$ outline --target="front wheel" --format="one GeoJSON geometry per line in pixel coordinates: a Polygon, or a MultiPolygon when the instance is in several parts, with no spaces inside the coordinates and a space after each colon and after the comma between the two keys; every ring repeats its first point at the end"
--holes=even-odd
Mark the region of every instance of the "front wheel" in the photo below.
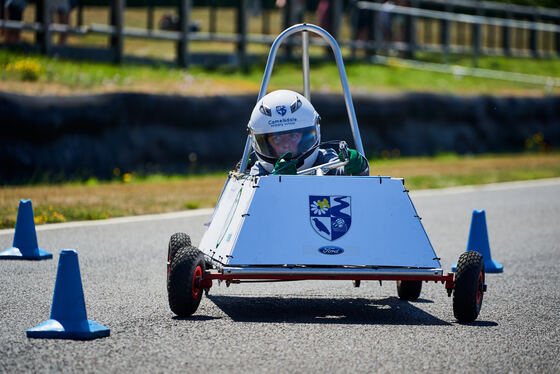
{"type": "Polygon", "coordinates": [[[453,309],[454,315],[459,322],[472,322],[478,317],[481,307],[485,290],[485,276],[483,256],[479,253],[475,251],[466,251],[461,254],[457,264],[453,297],[453,309]]]}
{"type": "Polygon", "coordinates": [[[175,254],[171,264],[167,284],[169,307],[177,316],[184,317],[192,315],[197,309],[200,303],[202,296],[202,281],[205,270],[205,263],[203,254],[196,248],[191,246],[187,246],[179,249],[175,254]]]}
{"type": "Polygon", "coordinates": [[[178,250],[184,247],[191,246],[191,240],[188,234],[181,232],[179,232],[172,235],[169,242],[168,249],[167,272],[168,276],[169,276],[171,264],[174,257],[178,250]]]}
{"type": "Polygon", "coordinates": [[[397,283],[397,291],[398,295],[401,300],[405,300],[412,301],[418,299],[421,293],[422,285],[422,281],[399,280],[397,283]]]}

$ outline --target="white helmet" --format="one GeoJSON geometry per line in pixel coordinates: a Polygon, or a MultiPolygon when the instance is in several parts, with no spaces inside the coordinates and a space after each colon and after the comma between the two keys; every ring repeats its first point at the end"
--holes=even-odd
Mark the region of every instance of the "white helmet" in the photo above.
{"type": "Polygon", "coordinates": [[[287,152],[291,152],[293,158],[299,158],[298,171],[311,167],[317,158],[318,151],[317,147],[320,141],[320,127],[319,122],[320,118],[310,102],[303,96],[294,91],[286,90],[280,90],[269,93],[258,102],[253,111],[248,126],[249,130],[252,136],[253,147],[262,165],[268,172],[272,171],[278,158],[287,152]]]}

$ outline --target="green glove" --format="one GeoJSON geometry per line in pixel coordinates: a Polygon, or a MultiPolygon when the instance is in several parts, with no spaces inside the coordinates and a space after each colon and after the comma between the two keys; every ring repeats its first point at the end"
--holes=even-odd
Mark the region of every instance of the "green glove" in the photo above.
{"type": "MultiPolygon", "coordinates": [[[[348,149],[348,162],[345,166],[345,175],[358,175],[362,170],[362,157],[357,151],[352,149],[348,149]]],[[[341,161],[345,161],[342,152],[339,152],[339,158],[341,161]]]]}
{"type": "Polygon", "coordinates": [[[275,167],[271,174],[278,175],[293,175],[297,174],[297,159],[292,160],[292,152],[287,152],[279,158],[275,165],[275,167]]]}

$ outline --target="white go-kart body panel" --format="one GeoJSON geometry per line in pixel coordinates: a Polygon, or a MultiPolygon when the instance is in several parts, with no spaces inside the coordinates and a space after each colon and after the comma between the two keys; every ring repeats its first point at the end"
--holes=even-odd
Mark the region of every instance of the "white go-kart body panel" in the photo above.
{"type": "Polygon", "coordinates": [[[225,273],[262,274],[281,273],[296,274],[333,274],[442,275],[441,265],[427,236],[402,180],[388,177],[275,175],[257,177],[244,175],[239,177],[230,177],[223,191],[208,228],[198,247],[225,273]]]}

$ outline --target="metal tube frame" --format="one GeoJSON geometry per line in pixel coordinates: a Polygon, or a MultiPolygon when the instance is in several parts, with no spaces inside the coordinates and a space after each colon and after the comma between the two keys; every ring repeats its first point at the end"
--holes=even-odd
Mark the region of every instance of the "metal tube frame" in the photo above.
{"type": "Polygon", "coordinates": [[[382,274],[297,274],[268,273],[256,274],[245,274],[241,273],[229,274],[213,271],[206,271],[202,279],[215,280],[293,280],[358,280],[400,280],[445,282],[454,283],[454,273],[449,273],[445,275],[415,275],[405,274],[401,275],[395,274],[390,274],[386,275],[382,274]]]}
{"type": "Polygon", "coordinates": [[[225,281],[228,287],[230,283],[238,283],[256,281],[272,282],[275,281],[290,281],[313,280],[346,280],[359,281],[363,280],[392,281],[419,281],[441,283],[445,285],[448,296],[451,296],[455,285],[455,273],[450,273],[443,275],[407,275],[389,274],[385,275],[379,274],[307,274],[303,275],[295,274],[282,274],[278,273],[264,274],[226,274],[213,271],[206,271],[203,276],[197,280],[202,288],[210,289],[213,284],[212,280],[225,281]]]}
{"type": "Polygon", "coordinates": [[[300,171],[297,172],[297,175],[313,175],[320,170],[321,170],[322,175],[332,169],[338,168],[339,167],[344,166],[349,162],[347,161],[341,161],[337,160],[316,166],[300,171]]]}
{"type": "Polygon", "coordinates": [[[336,276],[352,276],[350,277],[361,276],[369,277],[388,276],[401,277],[405,276],[428,277],[438,277],[443,275],[443,268],[414,268],[402,266],[398,267],[355,266],[333,265],[329,266],[313,265],[270,265],[266,266],[252,265],[244,265],[246,266],[232,267],[234,266],[217,267],[219,273],[226,275],[240,276],[269,277],[273,278],[279,275],[284,276],[288,275],[295,277],[320,276],[325,276],[329,277],[336,276]]]}
{"type": "MultiPolygon", "coordinates": [[[[363,147],[356,116],[348,83],[341,52],[337,42],[327,31],[316,25],[303,23],[292,26],[283,31],[274,41],[270,50],[257,101],[261,100],[266,95],[277,52],[280,46],[285,39],[294,34],[299,32],[303,32],[302,44],[303,52],[303,59],[304,93],[309,82],[308,31],[320,36],[329,44],[334,54],[337,65],[342,87],[347,111],[354,141],[354,145],[358,152],[365,157],[365,153],[363,147]]],[[[244,152],[239,172],[244,173],[246,169],[247,160],[252,147],[252,141],[251,136],[249,133],[244,152]]]]}
{"type": "Polygon", "coordinates": [[[310,78],[309,69],[310,71],[309,64],[309,33],[306,31],[302,31],[302,57],[303,77],[304,95],[307,100],[311,101],[310,94],[310,78]]]}

